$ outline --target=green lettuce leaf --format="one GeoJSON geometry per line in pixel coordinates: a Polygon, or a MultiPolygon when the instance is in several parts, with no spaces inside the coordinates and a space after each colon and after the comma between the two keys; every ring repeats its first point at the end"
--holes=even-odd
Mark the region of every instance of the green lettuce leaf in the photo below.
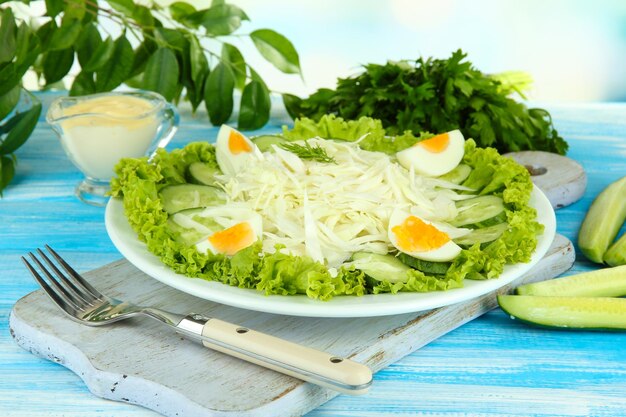
{"type": "Polygon", "coordinates": [[[419,137],[415,137],[409,130],[398,136],[387,136],[380,120],[364,117],[357,120],[345,120],[334,115],[323,115],[318,122],[307,118],[296,119],[293,129],[283,126],[283,135],[288,141],[304,140],[316,137],[354,142],[360,139],[359,146],[364,150],[381,152],[389,154],[394,154],[413,145],[418,141],[430,138],[434,135],[424,131],[419,137]]]}

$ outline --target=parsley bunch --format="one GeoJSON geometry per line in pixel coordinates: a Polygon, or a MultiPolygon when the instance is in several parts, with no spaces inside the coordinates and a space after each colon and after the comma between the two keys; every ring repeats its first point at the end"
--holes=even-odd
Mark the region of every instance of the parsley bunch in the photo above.
{"type": "Polygon", "coordinates": [[[318,120],[325,114],[334,114],[345,119],[357,119],[364,116],[380,119],[388,135],[398,135],[408,130],[416,133],[425,132],[437,133],[460,129],[466,138],[473,138],[480,147],[495,147],[500,153],[525,150],[540,150],[562,154],[566,153],[568,145],[555,129],[549,113],[545,109],[529,108],[510,97],[513,92],[519,93],[519,86],[501,76],[490,76],[474,68],[471,63],[465,60],[466,54],[459,49],[448,59],[418,59],[413,66],[406,61],[390,62],[385,65],[369,64],[361,74],[351,78],[339,79],[336,90],[320,89],[305,100],[286,93],[283,98],[288,111],[292,118],[307,117],[318,120]]]}

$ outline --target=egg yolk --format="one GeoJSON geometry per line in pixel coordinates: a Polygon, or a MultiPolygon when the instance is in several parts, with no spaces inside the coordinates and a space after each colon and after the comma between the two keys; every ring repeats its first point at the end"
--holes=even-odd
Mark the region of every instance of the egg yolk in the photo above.
{"type": "Polygon", "coordinates": [[[449,137],[448,133],[444,133],[435,136],[429,139],[422,141],[416,145],[421,146],[428,151],[434,153],[440,153],[446,150],[449,144],[449,137]]]}
{"type": "Polygon", "coordinates": [[[231,256],[238,252],[240,250],[251,245],[255,240],[255,234],[248,222],[242,222],[224,230],[215,233],[208,238],[209,241],[213,246],[217,252],[231,256]]]}
{"type": "Polygon", "coordinates": [[[246,140],[240,132],[234,131],[231,131],[229,136],[228,145],[229,149],[232,154],[247,153],[252,152],[252,147],[246,140]]]}
{"type": "Polygon", "coordinates": [[[398,247],[404,251],[411,252],[423,252],[438,248],[450,241],[450,237],[445,233],[433,226],[424,222],[420,219],[414,216],[408,216],[402,224],[393,227],[391,230],[396,235],[398,247]]]}

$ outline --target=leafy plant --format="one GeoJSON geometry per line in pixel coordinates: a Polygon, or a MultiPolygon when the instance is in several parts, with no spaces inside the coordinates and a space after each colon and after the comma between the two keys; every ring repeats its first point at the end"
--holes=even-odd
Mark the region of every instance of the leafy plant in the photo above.
{"type": "MultiPolygon", "coordinates": [[[[14,1],[0,8],[0,116],[1,120],[13,111],[20,91],[22,78],[29,68],[34,69],[45,88],[55,85],[66,78],[74,68],[79,68],[69,88],[69,95],[82,95],[110,91],[122,84],[158,92],[168,100],[178,102],[183,98],[189,101],[194,112],[204,102],[211,122],[218,126],[229,119],[236,104],[234,98],[235,89],[240,91],[238,127],[244,130],[262,128],[269,119],[271,105],[269,89],[261,76],[249,65],[241,52],[230,40],[240,38],[251,40],[262,57],[285,74],[301,74],[298,52],[288,39],[271,29],[259,29],[246,34],[236,33],[249,16],[240,8],[221,0],[213,0],[209,8],[198,10],[188,3],[176,2],[164,8],[156,4],[140,5],[130,0],[45,0],[45,14],[27,19],[16,17],[11,8],[14,1]],[[111,28],[118,29],[119,35],[109,33],[111,28]]],[[[1,163],[0,192],[12,177],[15,159],[7,157],[27,140],[33,129],[27,123],[38,118],[21,114],[22,124],[6,122],[0,126],[0,138],[4,138],[0,147],[1,163]]],[[[20,5],[32,14],[31,1],[23,0],[20,5]]]]}
{"type": "Polygon", "coordinates": [[[24,144],[34,129],[41,113],[41,104],[21,88],[21,78],[28,68],[33,64],[39,53],[39,41],[29,26],[24,23],[17,24],[10,9],[0,10],[0,197],[2,192],[14,176],[17,161],[14,152],[24,144]]]}
{"type": "Polygon", "coordinates": [[[495,76],[482,73],[465,60],[466,55],[460,49],[447,59],[419,59],[413,64],[405,61],[388,63],[384,65],[368,64],[362,74],[349,78],[339,79],[336,90],[321,89],[305,99],[284,93],[283,100],[292,118],[307,117],[318,120],[325,114],[334,114],[346,119],[358,119],[363,116],[380,119],[389,135],[398,135],[408,130],[418,133],[426,131],[434,133],[460,129],[466,137],[474,138],[479,146],[496,148],[501,152],[528,150],[541,150],[564,154],[569,147],[553,126],[550,115],[545,109],[529,108],[510,97],[512,93],[520,93],[528,85],[528,77],[519,77],[519,73],[506,73],[495,76]]]}

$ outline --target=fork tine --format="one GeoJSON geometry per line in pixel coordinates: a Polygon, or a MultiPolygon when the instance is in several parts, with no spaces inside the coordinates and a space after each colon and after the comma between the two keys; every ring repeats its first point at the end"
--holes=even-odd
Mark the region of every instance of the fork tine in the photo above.
{"type": "Polygon", "coordinates": [[[46,243],[45,247],[49,252],[57,261],[63,268],[73,279],[75,283],[83,288],[95,298],[98,299],[102,299],[106,298],[105,296],[93,287],[79,274],[59,255],[49,246],[46,243]]]}
{"type": "Polygon", "coordinates": [[[83,304],[92,304],[96,300],[91,294],[81,287],[79,285],[78,287],[63,274],[57,267],[46,255],[40,248],[36,250],[53,271],[57,277],[61,280],[64,285],[65,289],[69,290],[75,298],[77,298],[83,304]]]}
{"type": "Polygon", "coordinates": [[[67,313],[73,316],[77,316],[77,311],[73,304],[66,302],[64,298],[60,297],[56,291],[50,287],[33,266],[29,263],[27,259],[22,256],[21,258],[23,262],[31,274],[35,279],[41,287],[52,300],[56,304],[63,310],[67,313]]]}
{"type": "Polygon", "coordinates": [[[28,253],[31,258],[37,265],[47,278],[49,283],[56,289],[56,293],[68,303],[72,305],[76,310],[80,310],[86,307],[85,302],[81,299],[74,296],[60,283],[55,278],[46,268],[41,262],[33,253],[28,253]]]}

